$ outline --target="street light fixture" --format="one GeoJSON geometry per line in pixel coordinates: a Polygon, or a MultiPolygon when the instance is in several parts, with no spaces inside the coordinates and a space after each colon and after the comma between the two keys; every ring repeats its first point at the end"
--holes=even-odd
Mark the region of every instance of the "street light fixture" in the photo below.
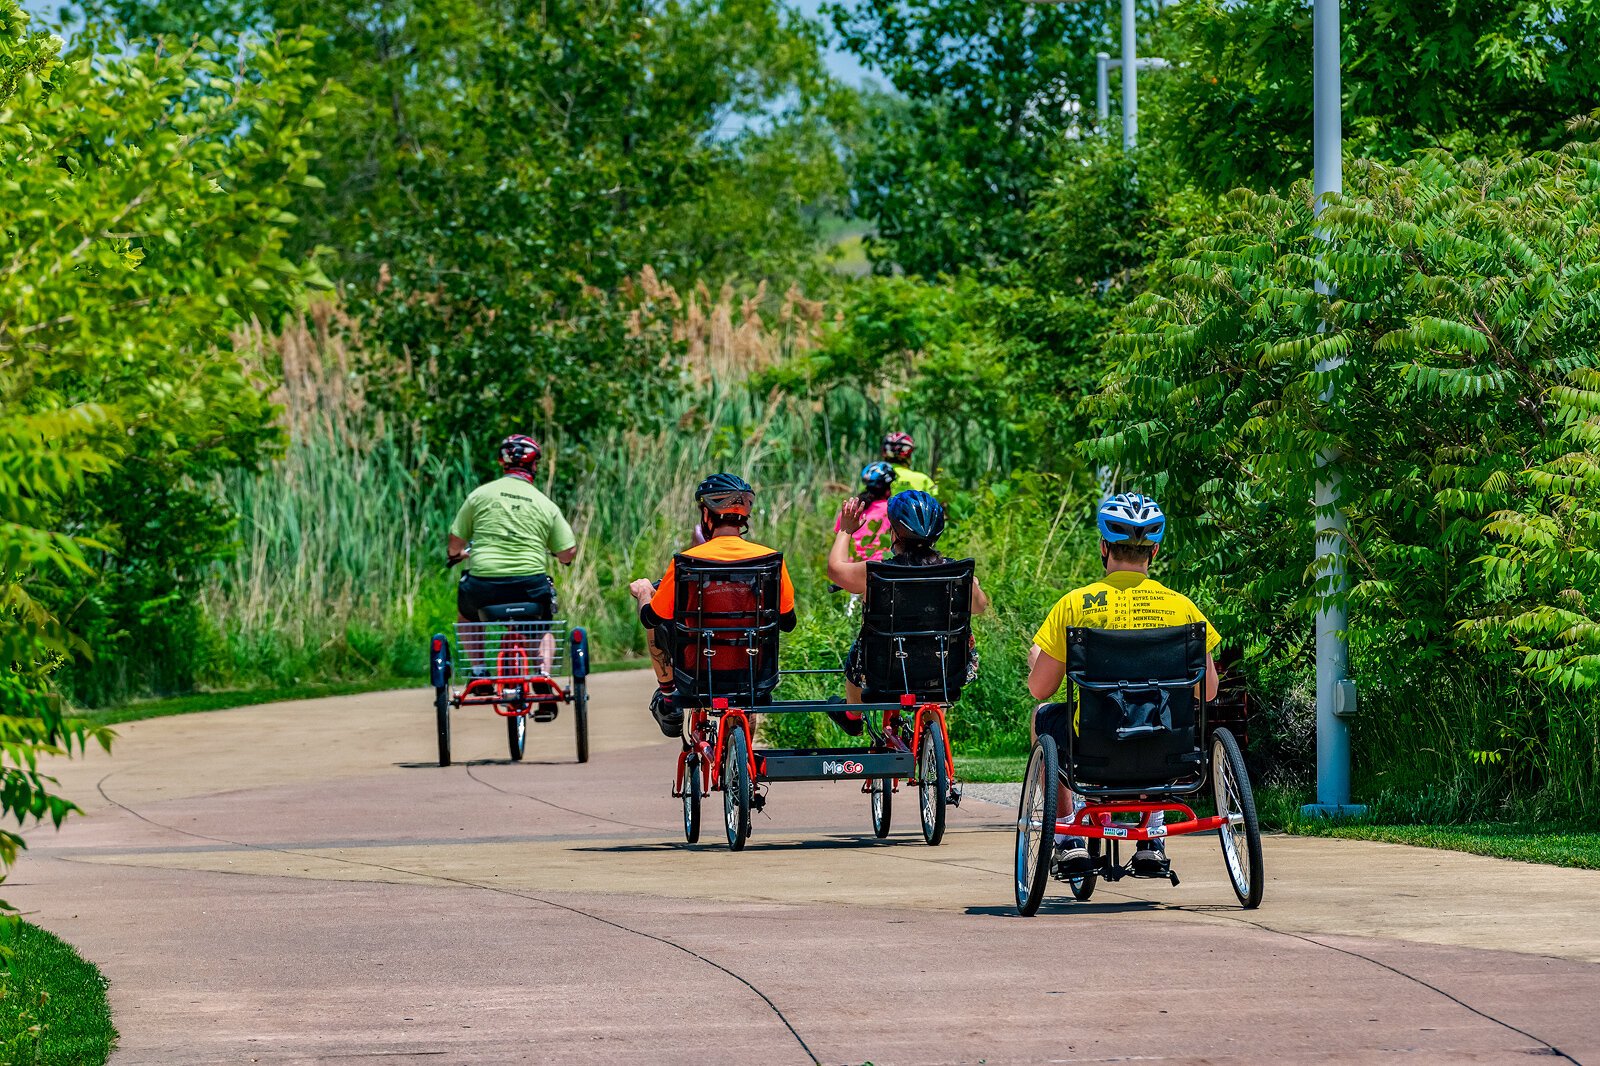
{"type": "MultiPolygon", "coordinates": [[[[1109,123],[1109,83],[1108,72],[1112,69],[1121,69],[1122,59],[1112,59],[1108,53],[1101,52],[1096,55],[1097,65],[1097,117],[1099,125],[1103,128],[1109,123]]],[[[1142,57],[1137,60],[1137,69],[1168,69],[1171,65],[1167,59],[1156,57],[1142,57]]]]}
{"type": "MultiPolygon", "coordinates": [[[[1135,0],[1121,0],[1121,59],[1123,128],[1122,137],[1124,149],[1132,150],[1137,144],[1137,71],[1139,64],[1136,54],[1135,0]]],[[[1102,88],[1100,94],[1101,116],[1108,116],[1108,90],[1102,88]]],[[[1077,3],[1083,0],[1028,0],[1028,2],[1042,4],[1077,3]]],[[[1100,68],[1100,86],[1105,86],[1105,65],[1100,68]]]]}

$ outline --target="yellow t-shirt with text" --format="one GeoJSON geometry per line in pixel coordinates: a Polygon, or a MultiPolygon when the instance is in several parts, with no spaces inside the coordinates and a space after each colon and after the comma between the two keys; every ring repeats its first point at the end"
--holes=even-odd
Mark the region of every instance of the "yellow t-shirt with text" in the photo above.
{"type": "Polygon", "coordinates": [[[1043,652],[1063,663],[1067,661],[1067,629],[1075,627],[1115,630],[1148,629],[1202,622],[1206,624],[1206,650],[1212,654],[1220,641],[1220,635],[1195,605],[1185,596],[1138,572],[1119,571],[1108,574],[1100,580],[1069,592],[1057,602],[1035,635],[1034,642],[1043,652]]]}

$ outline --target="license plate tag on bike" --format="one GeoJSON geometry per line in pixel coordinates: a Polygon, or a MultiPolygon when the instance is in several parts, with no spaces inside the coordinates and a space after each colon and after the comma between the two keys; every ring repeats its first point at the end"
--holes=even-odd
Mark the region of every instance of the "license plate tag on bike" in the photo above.
{"type": "Polygon", "coordinates": [[[1107,837],[1124,838],[1128,837],[1128,830],[1125,828],[1111,826],[1103,827],[1103,835],[1107,837]]]}

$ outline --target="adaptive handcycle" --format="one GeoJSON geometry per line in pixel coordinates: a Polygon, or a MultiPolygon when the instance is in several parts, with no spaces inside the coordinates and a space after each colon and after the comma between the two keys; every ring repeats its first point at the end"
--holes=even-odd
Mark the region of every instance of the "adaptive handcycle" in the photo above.
{"type": "Polygon", "coordinates": [[[1229,881],[1243,908],[1259,907],[1265,882],[1259,824],[1245,762],[1238,742],[1227,727],[1208,728],[1203,686],[1206,670],[1206,625],[1196,623],[1140,630],[1067,629],[1067,676],[1074,690],[1076,711],[1063,758],[1054,737],[1040,733],[1031,753],[1018,812],[1014,877],[1017,911],[1028,917],[1038,912],[1051,874],[1055,835],[1086,839],[1091,868],[1064,876],[1076,900],[1089,900],[1099,880],[1111,882],[1130,876],[1156,876],[1180,883],[1170,868],[1148,874],[1121,860],[1120,845],[1210,831],[1217,832],[1229,881]],[[1200,816],[1186,801],[1209,783],[1216,813],[1200,816]],[[1182,816],[1176,821],[1152,827],[1151,816],[1159,811],[1182,816]],[[1057,810],[1063,785],[1073,800],[1070,812],[1057,810]]]}
{"type": "Polygon", "coordinates": [[[969,664],[972,559],[925,568],[870,562],[862,626],[863,703],[850,704],[841,696],[809,700],[773,700],[778,683],[780,553],[752,560],[726,563],[679,555],[675,559],[675,604],[668,632],[678,706],[686,715],[683,747],[677,762],[671,795],[681,799],[685,840],[699,842],[703,798],[721,791],[727,842],[733,851],[742,850],[751,836],[752,812],[765,808],[767,784],[778,781],[859,780],[870,799],[873,832],[880,840],[889,834],[893,799],[902,780],[917,789],[924,840],[934,846],[943,839],[949,805],[959,805],[961,792],[949,746],[946,713],[959,697],[969,664]],[[842,712],[861,713],[868,742],[864,746],[796,749],[758,748],[755,724],[761,715],[842,712]]]}
{"type": "Polygon", "coordinates": [[[589,761],[587,677],[590,669],[587,632],[579,626],[567,631],[566,621],[551,619],[548,605],[536,603],[512,603],[480,609],[478,622],[458,622],[454,628],[459,661],[466,665],[470,676],[458,690],[451,687],[453,664],[449,642],[443,633],[433,635],[430,646],[430,671],[435,697],[439,766],[451,765],[450,715],[453,707],[489,706],[506,721],[510,759],[518,762],[524,757],[528,722],[555,722],[562,704],[571,706],[578,763],[589,761]]]}

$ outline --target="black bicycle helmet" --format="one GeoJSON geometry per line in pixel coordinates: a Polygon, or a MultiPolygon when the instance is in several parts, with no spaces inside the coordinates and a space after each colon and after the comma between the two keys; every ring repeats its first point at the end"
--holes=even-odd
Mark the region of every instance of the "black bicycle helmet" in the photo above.
{"type": "Polygon", "coordinates": [[[695,494],[696,501],[714,516],[736,515],[748,519],[753,508],[754,490],[746,481],[734,474],[724,472],[711,475],[702,481],[695,494]]]}
{"type": "Polygon", "coordinates": [[[888,502],[888,516],[892,525],[914,540],[930,544],[941,535],[945,527],[945,512],[938,500],[928,493],[920,490],[905,490],[893,496],[888,502]]]}

